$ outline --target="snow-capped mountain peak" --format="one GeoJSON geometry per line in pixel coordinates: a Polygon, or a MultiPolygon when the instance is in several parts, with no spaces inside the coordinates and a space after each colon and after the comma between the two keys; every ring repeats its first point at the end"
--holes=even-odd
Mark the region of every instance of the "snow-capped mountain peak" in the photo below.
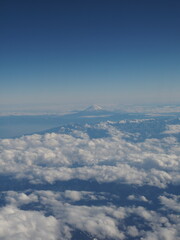
{"type": "Polygon", "coordinates": [[[88,112],[101,111],[104,109],[100,106],[95,104],[93,105],[92,105],[85,109],[84,111],[88,112]]]}

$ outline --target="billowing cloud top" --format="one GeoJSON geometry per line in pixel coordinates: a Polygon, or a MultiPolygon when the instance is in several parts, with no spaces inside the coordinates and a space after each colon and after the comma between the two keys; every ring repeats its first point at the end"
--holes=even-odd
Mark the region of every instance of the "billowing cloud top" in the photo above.
{"type": "MultiPolygon", "coordinates": [[[[5,240],[13,239],[28,240],[32,239],[36,240],[43,239],[52,240],[91,239],[113,239],[117,240],[126,239],[161,240],[159,239],[174,240],[180,239],[180,222],[178,216],[180,210],[179,203],[179,197],[176,191],[179,183],[180,151],[178,139],[172,133],[177,133],[178,126],[167,128],[170,132],[165,132],[158,138],[147,138],[142,141],[135,141],[139,135],[135,132],[121,131],[118,124],[128,124],[124,121],[119,123],[111,122],[105,122],[92,126],[86,124],[83,129],[76,127],[68,131],[62,129],[57,133],[46,133],[42,135],[35,134],[14,139],[0,139],[0,178],[8,181],[2,183],[0,217],[0,239],[5,240]],[[107,133],[101,137],[93,137],[88,133],[91,127],[91,131],[107,133]],[[19,186],[11,185],[13,181],[19,183],[19,186]],[[65,185],[67,189],[62,187],[65,182],[74,184],[65,185]],[[170,185],[174,189],[173,193],[169,193],[170,185]],[[85,182],[89,187],[80,184],[85,182]]],[[[144,123],[143,120],[133,120],[133,124],[144,123]]]]}
{"type": "Polygon", "coordinates": [[[147,139],[143,142],[131,142],[125,139],[129,133],[123,133],[110,123],[102,123],[95,127],[99,129],[104,129],[108,131],[110,137],[100,138],[91,138],[84,132],[77,130],[73,130],[72,135],[66,134],[49,133],[42,135],[37,135],[25,136],[15,139],[4,139],[0,140],[0,160],[1,166],[0,173],[8,175],[17,178],[25,178],[33,183],[46,182],[52,183],[58,180],[80,179],[85,180],[94,179],[100,182],[109,182],[118,181],[122,183],[131,183],[139,185],[154,185],[163,188],[170,184],[177,184],[180,180],[179,176],[180,150],[178,141],[173,137],[165,137],[161,139],[147,139]]]}

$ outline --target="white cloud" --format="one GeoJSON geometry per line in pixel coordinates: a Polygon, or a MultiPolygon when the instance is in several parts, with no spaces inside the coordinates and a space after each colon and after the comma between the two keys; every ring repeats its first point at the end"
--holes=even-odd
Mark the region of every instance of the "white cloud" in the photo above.
{"type": "Polygon", "coordinates": [[[176,134],[180,133],[180,125],[178,124],[174,125],[167,125],[167,130],[163,132],[166,134],[176,134]]]}
{"type": "Polygon", "coordinates": [[[0,239],[5,240],[10,240],[8,239],[15,240],[33,240],[31,239],[37,240],[42,239],[53,240],[57,240],[59,224],[57,220],[52,216],[48,217],[46,217],[39,212],[29,211],[24,211],[20,210],[13,206],[7,206],[1,209],[0,210],[0,239]]]}
{"type": "Polygon", "coordinates": [[[160,227],[155,230],[157,231],[152,232],[148,231],[147,234],[147,236],[143,238],[140,239],[145,240],[163,240],[161,239],[166,240],[179,240],[180,238],[177,232],[177,229],[173,227],[175,226],[171,226],[167,228],[162,228],[160,227]]]}
{"type": "MultiPolygon", "coordinates": [[[[69,180],[73,179],[88,180],[92,179],[102,183],[115,182],[130,184],[155,186],[161,188],[165,188],[169,184],[176,184],[180,182],[179,169],[180,171],[180,150],[178,141],[173,137],[168,137],[160,139],[147,139],[143,142],[132,143],[123,138],[129,135],[118,130],[110,123],[106,122],[94,126],[99,129],[106,129],[109,133],[109,137],[103,138],[90,139],[87,134],[82,131],[76,129],[71,135],[54,133],[41,135],[36,134],[15,139],[0,139],[0,175],[10,175],[15,178],[24,179],[28,180],[32,183],[52,183],[58,180],[69,180]]],[[[128,239],[129,236],[136,237],[146,240],[175,240],[179,239],[180,222],[177,216],[173,211],[179,212],[179,197],[175,195],[168,195],[160,196],[159,199],[163,207],[161,212],[150,211],[143,207],[118,207],[113,205],[103,206],[77,206],[77,201],[83,200],[84,204],[87,200],[108,200],[107,193],[103,193],[69,190],[63,192],[43,191],[36,191],[28,190],[24,192],[9,191],[4,193],[6,202],[8,205],[0,209],[0,239],[4,240],[15,239],[25,240],[34,239],[44,239],[51,240],[56,239],[70,240],[73,229],[78,229],[86,234],[87,233],[98,239],[128,239]],[[137,224],[129,224],[125,221],[134,216],[141,219],[142,223],[146,223],[150,230],[145,231],[137,224]],[[24,211],[19,209],[27,204],[34,205],[39,209],[43,209],[43,213],[34,211],[24,211]],[[169,210],[173,210],[170,215],[169,210]]],[[[138,201],[138,205],[144,202],[152,203],[143,195],[130,194],[127,199],[138,201]]]]}
{"type": "Polygon", "coordinates": [[[144,196],[143,196],[129,195],[128,197],[128,201],[129,200],[137,201],[148,202],[148,199],[144,196]]]}
{"type": "MultiPolygon", "coordinates": [[[[105,238],[110,237],[114,239],[124,239],[124,234],[118,228],[118,223],[117,219],[124,216],[123,209],[121,214],[121,209],[117,209],[114,207],[108,207],[102,206],[98,207],[92,206],[93,207],[83,206],[75,206],[67,203],[60,197],[70,197],[71,199],[76,201],[78,197],[84,194],[85,196],[85,192],[69,191],[58,193],[50,191],[36,191],[28,195],[24,193],[23,198],[21,193],[11,191],[7,193],[6,199],[12,206],[11,208],[23,213],[25,211],[17,210],[16,206],[18,205],[19,207],[27,203],[37,201],[37,197],[40,205],[51,211],[51,213],[55,216],[57,221],[59,221],[59,227],[60,225],[59,234],[60,236],[65,236],[61,238],[64,239],[70,239],[70,232],[74,229],[78,229],[84,232],[87,232],[101,239],[105,238]],[[66,228],[67,235],[66,238],[64,233],[66,228]],[[24,199],[29,199],[29,201],[24,201],[24,199]]],[[[27,211],[28,214],[37,212],[27,211]]],[[[17,221],[13,224],[18,224],[17,221]]],[[[14,231],[10,234],[13,235],[14,231]]],[[[86,193],[89,195],[89,192],[86,193]]],[[[8,218],[8,216],[5,217],[8,218]]]]}
{"type": "Polygon", "coordinates": [[[66,190],[64,196],[65,194],[65,197],[70,199],[74,201],[78,201],[81,200],[82,197],[81,192],[75,191],[66,190]]]}
{"type": "Polygon", "coordinates": [[[33,192],[32,194],[20,193],[13,191],[8,191],[6,197],[6,201],[12,205],[19,206],[19,205],[28,204],[32,202],[38,202],[38,197],[33,192]]]}
{"type": "MultiPolygon", "coordinates": [[[[178,215],[170,214],[165,216],[161,213],[150,210],[140,206],[138,207],[118,207],[113,205],[107,206],[87,206],[83,205],[79,206],[70,204],[71,203],[66,202],[66,194],[73,194],[74,191],[64,192],[40,191],[36,191],[26,194],[19,193],[10,191],[6,193],[9,204],[7,207],[1,209],[2,223],[3,224],[4,219],[8,219],[9,224],[13,221],[12,233],[9,229],[9,234],[13,235],[15,230],[14,226],[23,221],[23,226],[29,223],[31,227],[31,220],[35,218],[34,224],[37,225],[35,232],[37,231],[39,224],[43,224],[42,229],[46,227],[45,231],[49,230],[45,222],[50,220],[55,224],[49,224],[52,228],[51,232],[60,239],[68,240],[71,239],[71,233],[75,228],[98,239],[105,239],[109,238],[116,239],[128,239],[128,236],[134,237],[138,237],[145,240],[155,239],[160,240],[160,239],[175,240],[179,239],[180,220],[179,220],[178,215]],[[19,210],[16,206],[20,207],[28,202],[24,200],[29,198],[29,202],[36,202],[38,198],[38,204],[43,209],[55,217],[44,217],[42,213],[31,211],[25,211],[19,210]],[[130,216],[136,216],[135,219],[141,219],[141,224],[136,224],[136,220],[132,220],[129,224],[125,220],[132,217],[130,216]],[[146,226],[148,226],[152,230],[144,231],[144,222],[146,226]],[[14,212],[17,219],[9,214],[9,211],[14,212]],[[57,230],[56,226],[58,226],[59,231],[57,234],[57,230]]],[[[89,192],[79,192],[79,196],[94,194],[89,192]]],[[[24,226],[24,232],[29,231],[29,236],[31,236],[33,230],[31,228],[27,230],[24,226]]],[[[173,199],[177,200],[174,195],[168,197],[173,199]]],[[[6,226],[4,228],[6,234],[6,226]]],[[[29,239],[28,237],[23,239],[29,239]]],[[[76,197],[78,193],[76,192],[76,197]]]]}
{"type": "Polygon", "coordinates": [[[164,196],[160,196],[159,198],[161,202],[166,208],[171,209],[175,211],[180,212],[180,196],[175,195],[171,194],[170,195],[164,196]]]}
{"type": "Polygon", "coordinates": [[[127,136],[107,122],[96,125],[96,128],[107,130],[111,136],[104,138],[90,139],[87,134],[76,130],[72,135],[51,133],[52,134],[24,136],[16,139],[0,139],[0,163],[1,165],[0,174],[10,174],[17,178],[26,178],[33,183],[44,182],[52,183],[57,180],[68,180],[76,178],[85,180],[94,179],[100,182],[107,182],[118,181],[128,183],[132,183],[140,185],[146,184],[156,186],[163,188],[170,183],[180,183],[179,173],[180,165],[180,160],[179,156],[180,152],[179,144],[175,138],[169,137],[161,139],[148,139],[143,142],[133,143],[127,141],[122,137],[127,136]]]}
{"type": "Polygon", "coordinates": [[[137,226],[129,226],[127,229],[128,236],[129,235],[132,237],[137,237],[139,234],[139,232],[137,228],[135,227],[137,226]]]}

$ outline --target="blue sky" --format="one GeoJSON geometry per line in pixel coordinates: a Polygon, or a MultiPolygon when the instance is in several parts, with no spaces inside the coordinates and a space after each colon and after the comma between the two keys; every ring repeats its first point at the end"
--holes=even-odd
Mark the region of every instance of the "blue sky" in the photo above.
{"type": "Polygon", "coordinates": [[[180,103],[180,29],[180,2],[176,0],[103,0],[64,0],[60,1],[50,0],[7,1],[3,0],[0,6],[0,26],[1,30],[0,59],[1,68],[0,75],[0,104],[9,106],[20,105],[41,105],[43,109],[48,105],[58,104],[62,105],[77,105],[98,103],[102,104],[157,103],[180,103]]]}

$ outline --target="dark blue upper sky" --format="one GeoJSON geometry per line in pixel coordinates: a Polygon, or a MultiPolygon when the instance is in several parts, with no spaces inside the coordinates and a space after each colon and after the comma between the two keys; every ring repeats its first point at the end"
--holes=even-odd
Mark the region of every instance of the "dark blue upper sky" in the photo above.
{"type": "Polygon", "coordinates": [[[68,104],[111,103],[127,103],[180,102],[180,0],[174,0],[75,0],[50,0],[30,0],[24,1],[0,0],[0,20],[1,34],[0,57],[1,70],[0,77],[0,104],[59,104],[64,105],[68,104]]]}

